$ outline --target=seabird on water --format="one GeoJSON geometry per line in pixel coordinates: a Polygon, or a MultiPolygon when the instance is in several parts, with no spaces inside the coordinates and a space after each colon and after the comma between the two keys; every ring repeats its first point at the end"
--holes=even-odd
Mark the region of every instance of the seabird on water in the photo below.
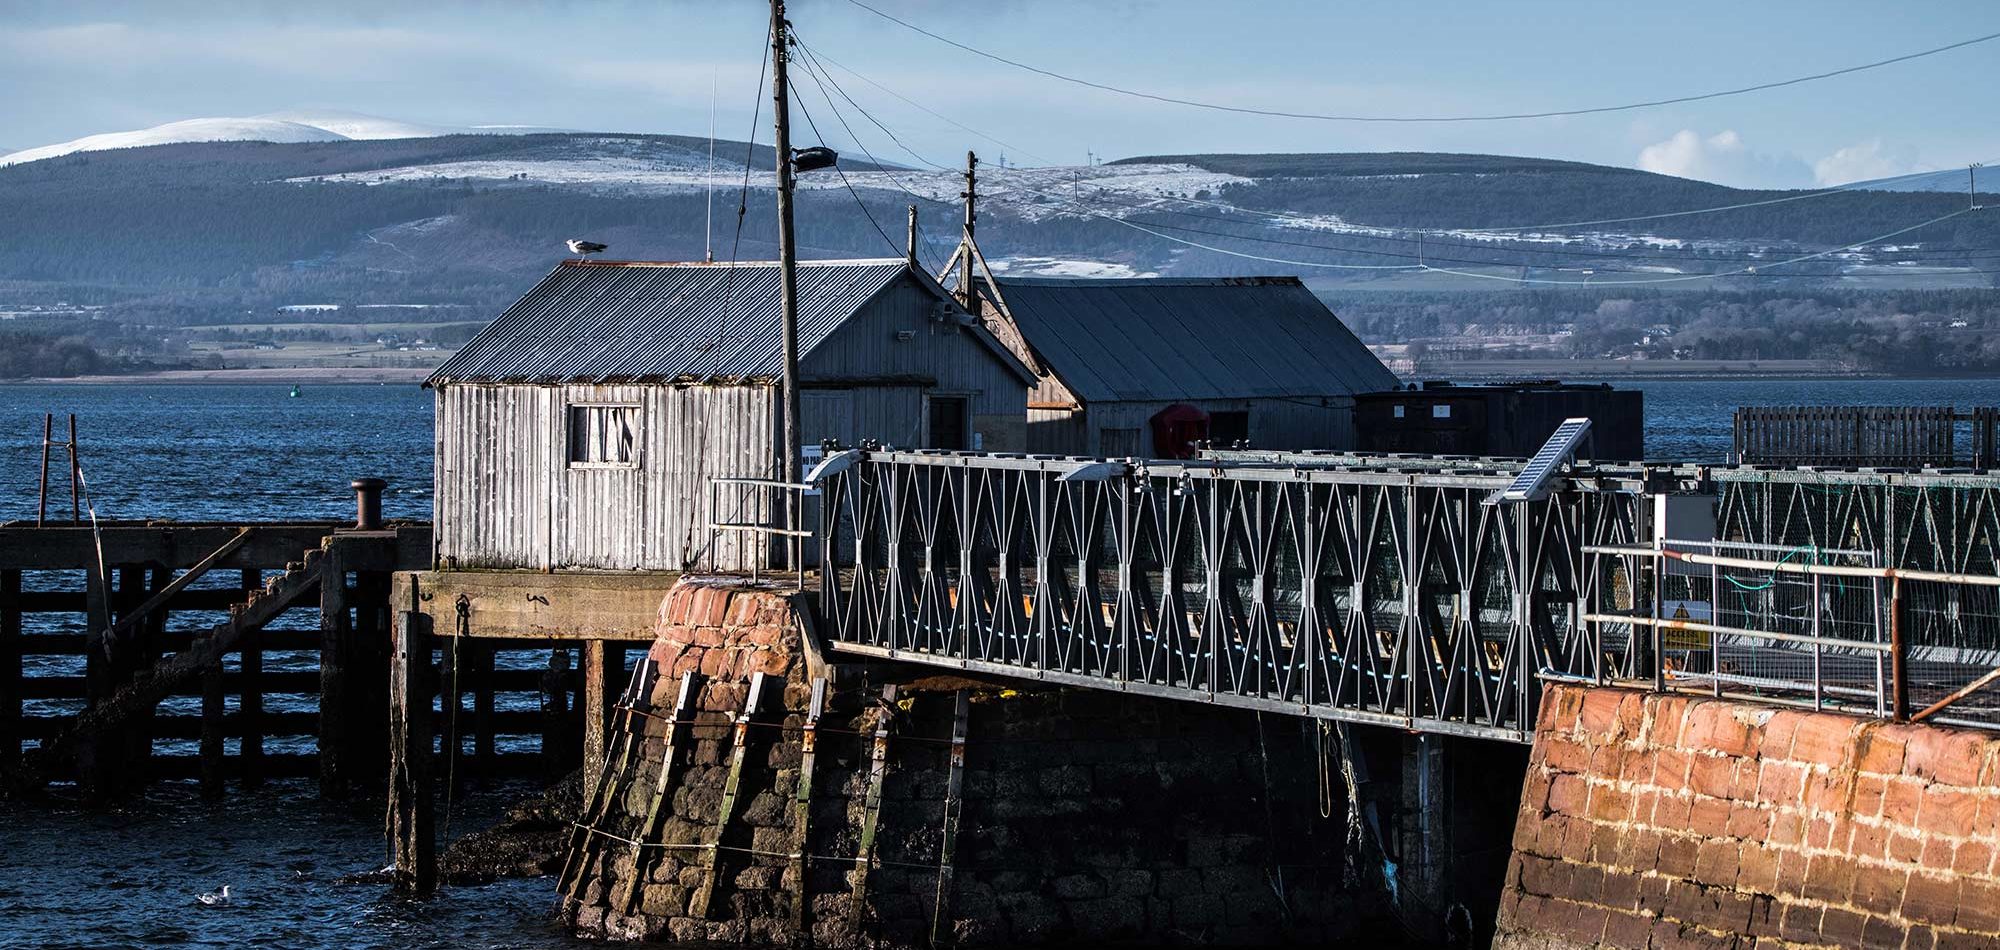
{"type": "Polygon", "coordinates": [[[201,904],[209,906],[225,906],[231,904],[230,885],[224,884],[219,892],[202,893],[198,898],[201,904]]]}
{"type": "Polygon", "coordinates": [[[577,255],[581,258],[586,258],[590,255],[603,252],[608,248],[606,244],[576,239],[571,239],[566,242],[570,252],[577,255]]]}

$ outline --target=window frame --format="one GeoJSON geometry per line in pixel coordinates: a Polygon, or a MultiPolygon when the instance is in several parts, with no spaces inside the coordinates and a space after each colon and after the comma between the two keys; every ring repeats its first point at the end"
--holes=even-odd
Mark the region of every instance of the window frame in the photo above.
{"type": "Polygon", "coordinates": [[[642,403],[628,401],[592,402],[566,402],[564,406],[564,448],[565,468],[576,470],[635,470],[641,467],[643,451],[644,407],[642,403]],[[576,428],[579,410],[629,410],[632,414],[629,428],[632,433],[631,458],[627,461],[597,461],[579,460],[575,457],[578,444],[576,428]]]}

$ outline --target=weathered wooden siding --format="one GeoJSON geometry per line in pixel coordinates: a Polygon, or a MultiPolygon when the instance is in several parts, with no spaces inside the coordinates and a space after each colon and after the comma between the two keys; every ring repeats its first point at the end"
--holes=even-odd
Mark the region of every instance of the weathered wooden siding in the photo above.
{"type": "Polygon", "coordinates": [[[942,301],[908,278],[883,290],[855,318],[810,354],[800,367],[804,379],[854,384],[856,437],[879,440],[904,447],[924,447],[924,393],[967,396],[972,427],[988,451],[1020,451],[1025,445],[1026,382],[972,330],[949,320],[933,319],[942,301]],[[904,385],[880,385],[891,380],[904,385]]]}
{"type": "Polygon", "coordinates": [[[755,385],[705,386],[574,386],[451,384],[438,389],[437,543],[439,560],[447,568],[673,570],[737,563],[737,538],[724,538],[720,552],[708,552],[709,480],[714,477],[774,475],[772,387],[755,385]],[[567,459],[568,406],[588,404],[625,404],[641,406],[635,466],[628,468],[572,468],[567,459]]]}
{"type": "MultiPolygon", "coordinates": [[[[1344,449],[1355,447],[1352,398],[1326,397],[1302,400],[1280,399],[1189,400],[1185,403],[1207,411],[1249,411],[1249,435],[1253,447],[1279,450],[1344,449]]],[[[1102,453],[1103,429],[1137,429],[1141,456],[1155,456],[1150,419],[1175,401],[1095,403],[1082,412],[1047,409],[1029,410],[1028,451],[1044,454],[1095,456],[1102,453]]]]}

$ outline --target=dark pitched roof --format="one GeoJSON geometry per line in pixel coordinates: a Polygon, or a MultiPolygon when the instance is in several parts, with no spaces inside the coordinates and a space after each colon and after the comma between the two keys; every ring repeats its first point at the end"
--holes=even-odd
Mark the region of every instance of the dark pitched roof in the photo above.
{"type": "Polygon", "coordinates": [[[1304,284],[1294,277],[1240,278],[1037,279],[999,278],[999,293],[1028,344],[1075,395],[1086,402],[1103,401],[1326,396],[1392,389],[1396,378],[1304,284]]]}
{"type": "MultiPolygon", "coordinates": [[[[579,382],[781,377],[782,365],[778,268],[774,262],[719,263],[564,262],[443,364],[425,384],[453,381],[579,382]]],[[[802,358],[861,310],[862,306],[904,274],[921,274],[900,258],[802,262],[798,265],[799,351],[802,358]]]]}

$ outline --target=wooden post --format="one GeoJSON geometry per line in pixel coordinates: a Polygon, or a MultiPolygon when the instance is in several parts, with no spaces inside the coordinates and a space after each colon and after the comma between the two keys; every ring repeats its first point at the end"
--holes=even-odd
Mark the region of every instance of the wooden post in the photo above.
{"type": "Polygon", "coordinates": [[[817,727],[824,710],[827,681],[824,676],[812,679],[810,703],[801,738],[801,757],[794,804],[793,842],[791,863],[794,880],[791,892],[793,899],[793,928],[798,933],[807,933],[810,894],[808,888],[808,863],[806,857],[810,844],[809,824],[816,756],[817,727]]]}
{"type": "Polygon", "coordinates": [[[764,672],[757,672],[752,675],[742,712],[734,724],[730,762],[718,810],[713,842],[705,854],[701,882],[690,902],[689,916],[698,919],[706,918],[714,892],[716,879],[720,871],[720,855],[740,790],[741,776],[751,741],[750,727],[758,710],[765,681],[764,672]]]}
{"type": "Polygon", "coordinates": [[[483,781],[490,780],[496,772],[495,700],[494,687],[495,649],[491,641],[469,639],[467,644],[473,675],[474,703],[474,716],[473,729],[475,738],[476,772],[483,781]]]}
{"type": "Polygon", "coordinates": [[[343,798],[348,794],[350,780],[348,755],[352,744],[349,734],[355,709],[348,687],[350,651],[353,639],[345,567],[340,544],[330,544],[325,547],[320,584],[320,686],[318,724],[319,790],[323,798],[343,798]]]}
{"type": "Polygon", "coordinates": [[[1902,722],[1909,719],[1909,705],[1907,691],[1906,603],[1903,594],[1902,577],[1896,576],[1891,578],[1890,613],[1890,713],[1893,721],[1902,722]]]}
{"type": "Polygon", "coordinates": [[[572,762],[569,721],[571,665],[569,648],[559,645],[551,648],[548,666],[541,678],[543,701],[542,754],[545,771],[550,774],[567,774],[572,762]]]}
{"type": "Polygon", "coordinates": [[[414,611],[397,612],[391,679],[390,735],[391,775],[387,822],[394,859],[395,890],[404,895],[425,896],[434,891],[436,880],[434,812],[429,774],[432,749],[431,714],[431,638],[422,617],[414,611]]]}
{"type": "Polygon", "coordinates": [[[347,784],[352,788],[365,780],[371,788],[379,788],[387,771],[388,753],[379,737],[386,733],[391,699],[389,680],[394,638],[390,597],[392,574],[378,571],[355,571],[353,588],[348,597],[354,625],[346,644],[348,657],[343,670],[343,687],[350,697],[345,707],[351,719],[344,729],[349,739],[346,755],[347,784]]]}
{"type": "MultiPolygon", "coordinates": [[[[262,785],[265,770],[263,756],[263,652],[259,639],[263,631],[260,629],[245,632],[239,644],[239,722],[241,729],[239,752],[240,782],[246,789],[262,785]]],[[[261,569],[248,568],[241,571],[241,586],[246,598],[262,587],[261,569]]]]}
{"type": "Polygon", "coordinates": [[[45,422],[42,449],[40,483],[38,498],[37,528],[43,526],[46,520],[47,492],[50,457],[52,442],[53,413],[45,413],[45,422]]]}
{"type": "Polygon", "coordinates": [[[943,807],[939,870],[934,905],[933,925],[930,940],[931,946],[940,946],[949,940],[951,930],[949,921],[954,870],[955,850],[963,804],[962,795],[966,745],[969,721],[970,695],[966,689],[956,691],[952,739],[947,787],[943,807]]]}
{"type": "MultiPolygon", "coordinates": [[[[85,692],[87,705],[95,705],[115,694],[118,684],[115,670],[110,658],[110,645],[106,639],[111,623],[109,576],[95,568],[85,570],[86,633],[84,639],[85,692]]],[[[86,797],[101,798],[111,793],[110,781],[117,772],[120,744],[115,729],[80,735],[77,740],[75,761],[76,779],[86,797]]]]}
{"type": "Polygon", "coordinates": [[[608,653],[606,640],[585,640],[583,647],[581,712],[583,716],[583,793],[586,800],[594,795],[604,767],[608,718],[615,693],[609,688],[610,674],[607,661],[608,653]]]}
{"type": "Polygon", "coordinates": [[[874,859],[874,848],[883,797],[890,737],[895,713],[898,687],[895,683],[882,687],[881,706],[873,735],[870,768],[865,794],[855,867],[852,874],[849,927],[852,933],[860,934],[866,918],[867,884],[874,859]]]}
{"type": "Polygon", "coordinates": [[[201,677],[202,692],[200,754],[200,783],[202,795],[206,800],[222,799],[225,788],[225,692],[222,667],[219,661],[203,669],[201,677]]]}
{"type": "Polygon", "coordinates": [[[22,590],[22,571],[9,569],[0,572],[0,772],[11,772],[20,761],[21,747],[23,666],[22,647],[22,613],[19,601],[22,590]]]}
{"type": "Polygon", "coordinates": [[[81,480],[80,465],[77,442],[76,414],[72,413],[68,417],[69,434],[68,449],[71,472],[72,524],[81,523],[81,510],[79,498],[81,480]]]}

